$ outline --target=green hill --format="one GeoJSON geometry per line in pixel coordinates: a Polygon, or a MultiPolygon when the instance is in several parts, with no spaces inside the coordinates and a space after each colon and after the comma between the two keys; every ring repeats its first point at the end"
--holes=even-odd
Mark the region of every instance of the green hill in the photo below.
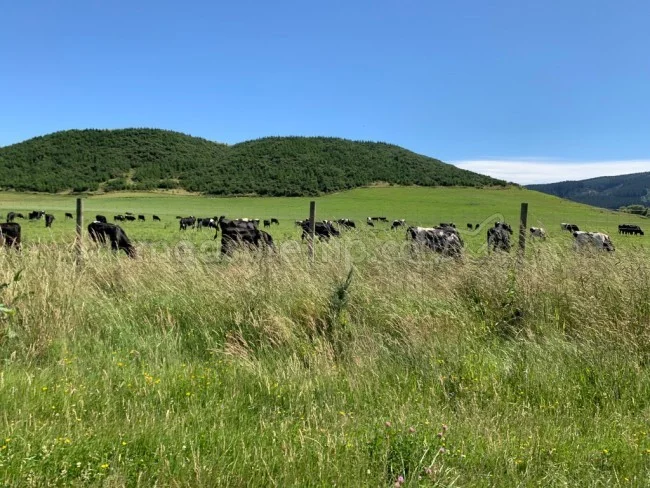
{"type": "Polygon", "coordinates": [[[38,137],[0,149],[0,172],[2,189],[45,192],[80,191],[145,190],[179,188],[195,192],[220,195],[236,195],[249,194],[283,196],[315,195],[369,185],[379,182],[401,185],[444,186],[472,186],[505,185],[505,182],[464,170],[390,144],[371,142],[358,142],[336,138],[312,137],[270,137],[229,146],[175,132],[155,129],[121,129],[117,130],[69,130],[38,137]]]}
{"type": "Polygon", "coordinates": [[[529,185],[528,188],[582,203],[612,209],[633,205],[639,205],[650,206],[650,172],[623,175],[601,177],[577,181],[566,181],[557,183],[529,185]]]}

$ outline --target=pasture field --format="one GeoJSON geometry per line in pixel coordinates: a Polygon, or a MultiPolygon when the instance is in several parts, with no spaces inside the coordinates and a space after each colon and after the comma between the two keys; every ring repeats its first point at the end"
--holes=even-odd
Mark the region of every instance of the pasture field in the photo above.
{"type": "Polygon", "coordinates": [[[50,234],[42,222],[24,222],[24,252],[0,251],[0,317],[0,478],[5,486],[397,486],[649,486],[650,477],[650,249],[644,237],[622,237],[615,232],[618,223],[645,223],[645,219],[595,209],[526,190],[371,188],[317,198],[320,218],[354,218],[362,229],[318,246],[316,262],[308,264],[304,247],[268,255],[242,252],[227,260],[205,258],[207,254],[157,252],[145,243],[211,242],[211,231],[179,233],[175,214],[278,217],[282,224],[270,230],[281,246],[300,236],[292,221],[306,216],[309,199],[212,199],[193,196],[130,195],[116,194],[86,199],[88,214],[145,213],[149,222],[123,225],[142,251],[136,260],[88,247],[80,264],[70,249],[75,225],[62,214],[75,208],[73,197],[1,193],[0,212],[45,209],[58,217],[50,234]],[[365,228],[365,216],[384,215],[416,224],[483,222],[499,214],[515,224],[521,201],[529,201],[531,226],[539,223],[549,231],[549,241],[532,243],[524,261],[512,254],[482,252],[485,230],[464,236],[470,250],[459,260],[407,253],[385,243],[404,242],[404,233],[365,228]],[[614,253],[575,253],[569,236],[558,229],[563,220],[610,233],[618,250],[614,253]],[[150,221],[153,212],[165,220],[161,225],[150,221]]]}
{"type": "MultiPolygon", "coordinates": [[[[358,189],[317,198],[317,219],[349,218],[356,221],[358,232],[379,239],[404,240],[404,231],[386,232],[391,224],[376,223],[374,228],[367,227],[365,221],[368,216],[386,216],[389,220],[405,219],[407,224],[429,226],[444,222],[454,222],[464,235],[469,251],[478,251],[485,242],[486,228],[482,226],[479,232],[467,232],[466,223],[492,225],[496,219],[504,219],[515,227],[518,223],[520,202],[529,202],[529,226],[544,227],[551,238],[558,237],[569,243],[571,239],[570,234],[560,230],[560,222],[576,223],[583,230],[606,232],[610,234],[617,247],[647,246],[644,237],[618,237],[617,226],[622,223],[632,223],[647,227],[648,219],[571,202],[541,193],[518,188],[496,189],[399,187],[379,187],[358,189]]],[[[203,217],[225,215],[231,218],[245,217],[267,219],[274,217],[279,219],[281,225],[271,227],[270,232],[276,241],[300,238],[300,231],[294,224],[295,220],[308,218],[310,198],[261,198],[257,197],[213,198],[189,195],[169,195],[157,193],[111,193],[104,195],[85,198],[85,224],[89,223],[96,214],[106,215],[111,223],[112,216],[129,212],[146,215],[147,222],[120,223],[132,240],[139,242],[174,244],[182,240],[198,246],[213,237],[209,230],[180,232],[176,215],[203,217]],[[160,216],[163,222],[152,222],[152,214],[160,216]]],[[[43,221],[17,221],[23,225],[23,238],[25,242],[71,242],[74,234],[74,220],[64,220],[65,211],[74,213],[76,199],[71,196],[1,192],[0,197],[0,216],[10,211],[26,212],[41,209],[54,214],[57,219],[51,229],[45,229],[43,221]]]]}

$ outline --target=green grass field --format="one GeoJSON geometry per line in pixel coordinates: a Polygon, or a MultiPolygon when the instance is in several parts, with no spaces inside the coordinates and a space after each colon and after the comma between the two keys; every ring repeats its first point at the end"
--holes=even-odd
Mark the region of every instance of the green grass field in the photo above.
{"type": "MultiPolygon", "coordinates": [[[[596,208],[567,201],[540,193],[517,188],[501,189],[427,188],[414,187],[407,188],[385,187],[360,189],[317,198],[317,219],[351,218],[355,220],[359,232],[372,234],[381,239],[403,239],[403,232],[385,233],[390,224],[377,224],[373,230],[364,223],[368,216],[387,216],[389,220],[402,218],[412,225],[435,225],[441,222],[455,222],[461,231],[466,231],[466,223],[491,225],[498,218],[502,218],[514,225],[518,222],[520,202],[529,202],[529,226],[545,227],[550,236],[570,240],[569,234],[560,230],[560,222],[576,223],[581,229],[609,233],[617,246],[645,246],[646,239],[636,237],[617,238],[617,226],[621,223],[635,223],[643,226],[647,220],[641,217],[596,208]]],[[[300,234],[293,221],[308,217],[310,198],[212,198],[182,195],[163,195],[158,193],[110,194],[85,198],[86,223],[97,214],[106,215],[111,222],[114,214],[129,212],[146,215],[147,221],[120,224],[134,241],[174,243],[183,240],[198,244],[212,238],[210,231],[180,233],[176,215],[204,217],[225,215],[231,218],[245,217],[265,219],[276,217],[282,225],[272,227],[270,231],[276,241],[299,238],[300,234]],[[152,214],[160,216],[164,222],[152,222],[152,214]]],[[[54,214],[57,220],[51,230],[45,229],[43,221],[24,222],[24,242],[70,241],[73,237],[74,221],[64,219],[65,212],[75,212],[75,197],[5,192],[0,194],[0,214],[6,215],[7,211],[19,211],[25,213],[31,210],[42,209],[54,214]]],[[[469,250],[479,249],[485,239],[485,228],[479,232],[465,234],[469,250]]]]}
{"type": "Polygon", "coordinates": [[[227,260],[146,250],[146,243],[212,242],[212,232],[178,232],[175,214],[278,217],[283,225],[270,229],[283,246],[300,236],[291,222],[307,214],[308,199],[212,199],[193,196],[111,195],[86,199],[88,215],[130,212],[161,215],[165,223],[124,224],[142,252],[135,260],[90,248],[80,263],[71,248],[75,225],[62,216],[75,207],[73,197],[0,193],[0,212],[45,209],[58,217],[51,234],[42,223],[24,222],[25,250],[0,253],[0,310],[0,478],[4,486],[243,486],[483,486],[649,486],[650,478],[650,250],[645,237],[618,237],[616,225],[623,222],[646,224],[644,219],[595,209],[524,190],[372,188],[318,198],[318,214],[323,218],[349,217],[361,221],[361,231],[319,245],[315,263],[309,264],[304,248],[268,255],[240,253],[227,260]],[[461,227],[500,215],[514,224],[522,201],[530,204],[530,221],[548,228],[550,240],[532,243],[524,261],[512,254],[482,252],[483,233],[465,236],[469,250],[461,261],[397,252],[405,233],[364,228],[365,216],[381,215],[423,225],[452,219],[461,227]],[[610,233],[618,249],[614,254],[573,252],[569,235],[558,228],[563,220],[610,233]]]}

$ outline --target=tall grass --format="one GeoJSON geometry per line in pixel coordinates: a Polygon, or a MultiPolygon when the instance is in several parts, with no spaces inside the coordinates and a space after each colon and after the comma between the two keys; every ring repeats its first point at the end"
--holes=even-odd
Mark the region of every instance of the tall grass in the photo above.
{"type": "Polygon", "coordinates": [[[458,261],[367,246],[359,256],[333,244],[320,246],[317,261],[310,266],[302,249],[267,256],[242,254],[224,262],[212,256],[148,251],[135,261],[91,249],[79,265],[69,250],[54,245],[28,248],[21,255],[0,251],[0,283],[12,282],[0,295],[0,301],[16,311],[0,319],[0,471],[5,485],[206,486],[393,486],[401,475],[405,485],[440,486],[644,486],[650,483],[650,441],[648,424],[650,407],[650,265],[647,255],[624,250],[611,255],[581,253],[536,245],[520,266],[514,255],[468,256],[458,261]],[[21,280],[11,282],[17,270],[22,270],[21,280]]]}

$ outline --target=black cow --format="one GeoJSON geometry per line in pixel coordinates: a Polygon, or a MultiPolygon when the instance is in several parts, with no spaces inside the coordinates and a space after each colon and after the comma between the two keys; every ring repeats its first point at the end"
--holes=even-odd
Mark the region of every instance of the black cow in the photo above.
{"type": "Polygon", "coordinates": [[[114,224],[95,221],[88,225],[88,231],[90,236],[93,241],[105,244],[109,239],[111,244],[111,249],[116,252],[119,250],[123,250],[130,258],[135,258],[136,254],[135,249],[122,228],[114,224]]]}
{"type": "Polygon", "coordinates": [[[488,229],[487,234],[488,250],[501,250],[509,252],[511,247],[510,241],[510,237],[513,233],[511,226],[509,224],[502,222],[496,222],[492,228],[488,229]]]}
{"type": "Polygon", "coordinates": [[[279,220],[276,218],[271,218],[271,224],[279,225],[279,220]]]}
{"type": "Polygon", "coordinates": [[[467,229],[469,230],[473,230],[473,225],[470,223],[467,224],[467,229]]]}
{"type": "Polygon", "coordinates": [[[97,221],[103,223],[107,223],[107,218],[105,216],[97,214],[96,217],[95,221],[97,221]]]}
{"type": "Polygon", "coordinates": [[[153,221],[161,221],[160,217],[156,215],[153,215],[153,221]]]}
{"type": "Polygon", "coordinates": [[[50,228],[52,224],[55,219],[54,215],[50,214],[45,214],[45,224],[46,228],[50,228]]]}
{"type": "Polygon", "coordinates": [[[627,224],[623,224],[618,226],[618,230],[619,234],[628,235],[642,235],[643,237],[644,233],[643,230],[637,225],[627,224]]]}
{"type": "Polygon", "coordinates": [[[270,227],[271,226],[271,222],[272,221],[264,219],[266,220],[263,221],[263,225],[266,229],[266,227],[270,227]]]}
{"type": "Polygon", "coordinates": [[[125,212],[125,215],[129,215],[130,216],[135,215],[131,212],[125,212]]]}
{"type": "Polygon", "coordinates": [[[11,248],[20,249],[21,245],[21,228],[18,223],[10,222],[5,223],[0,223],[0,246],[3,246],[11,248]]]}
{"type": "Polygon", "coordinates": [[[15,212],[8,212],[7,217],[7,222],[9,223],[14,221],[16,217],[17,216],[15,212]]]}
{"type": "Polygon", "coordinates": [[[120,214],[114,216],[114,221],[125,221],[125,216],[120,214]]]}
{"type": "Polygon", "coordinates": [[[28,216],[29,220],[38,220],[42,218],[45,214],[45,211],[31,211],[28,216]]]}
{"type": "Polygon", "coordinates": [[[394,230],[405,225],[405,220],[403,219],[399,219],[401,220],[395,220],[392,222],[391,229],[394,230]]]}
{"type": "Polygon", "coordinates": [[[194,227],[194,226],[196,222],[196,218],[192,216],[188,217],[182,217],[179,222],[180,226],[179,230],[186,230],[188,226],[189,227],[194,227]]]}
{"type": "Polygon", "coordinates": [[[138,215],[138,221],[143,221],[144,223],[145,219],[145,216],[143,215],[138,215]]]}
{"type": "Polygon", "coordinates": [[[65,218],[68,219],[72,219],[73,217],[72,213],[66,212],[65,214],[65,218]]]}
{"type": "Polygon", "coordinates": [[[126,215],[125,218],[126,221],[132,222],[136,220],[136,217],[132,215],[126,215]]]}
{"type": "MultiPolygon", "coordinates": [[[[330,237],[336,237],[340,236],[340,232],[336,229],[331,221],[324,221],[320,222],[315,222],[315,236],[322,240],[329,240],[330,237]]],[[[309,219],[302,221],[301,228],[302,226],[302,239],[310,239],[310,225],[311,223],[309,219]]]]}
{"type": "MultiPolygon", "coordinates": [[[[231,255],[236,249],[241,248],[274,249],[272,236],[266,232],[258,230],[254,222],[241,220],[229,220],[224,217],[220,217],[218,221],[218,226],[222,232],[221,245],[221,255],[231,255]]],[[[217,234],[214,235],[216,240],[217,234]]]]}
{"type": "Polygon", "coordinates": [[[478,230],[480,226],[480,224],[476,223],[474,228],[476,229],[474,230],[478,230]]]}

